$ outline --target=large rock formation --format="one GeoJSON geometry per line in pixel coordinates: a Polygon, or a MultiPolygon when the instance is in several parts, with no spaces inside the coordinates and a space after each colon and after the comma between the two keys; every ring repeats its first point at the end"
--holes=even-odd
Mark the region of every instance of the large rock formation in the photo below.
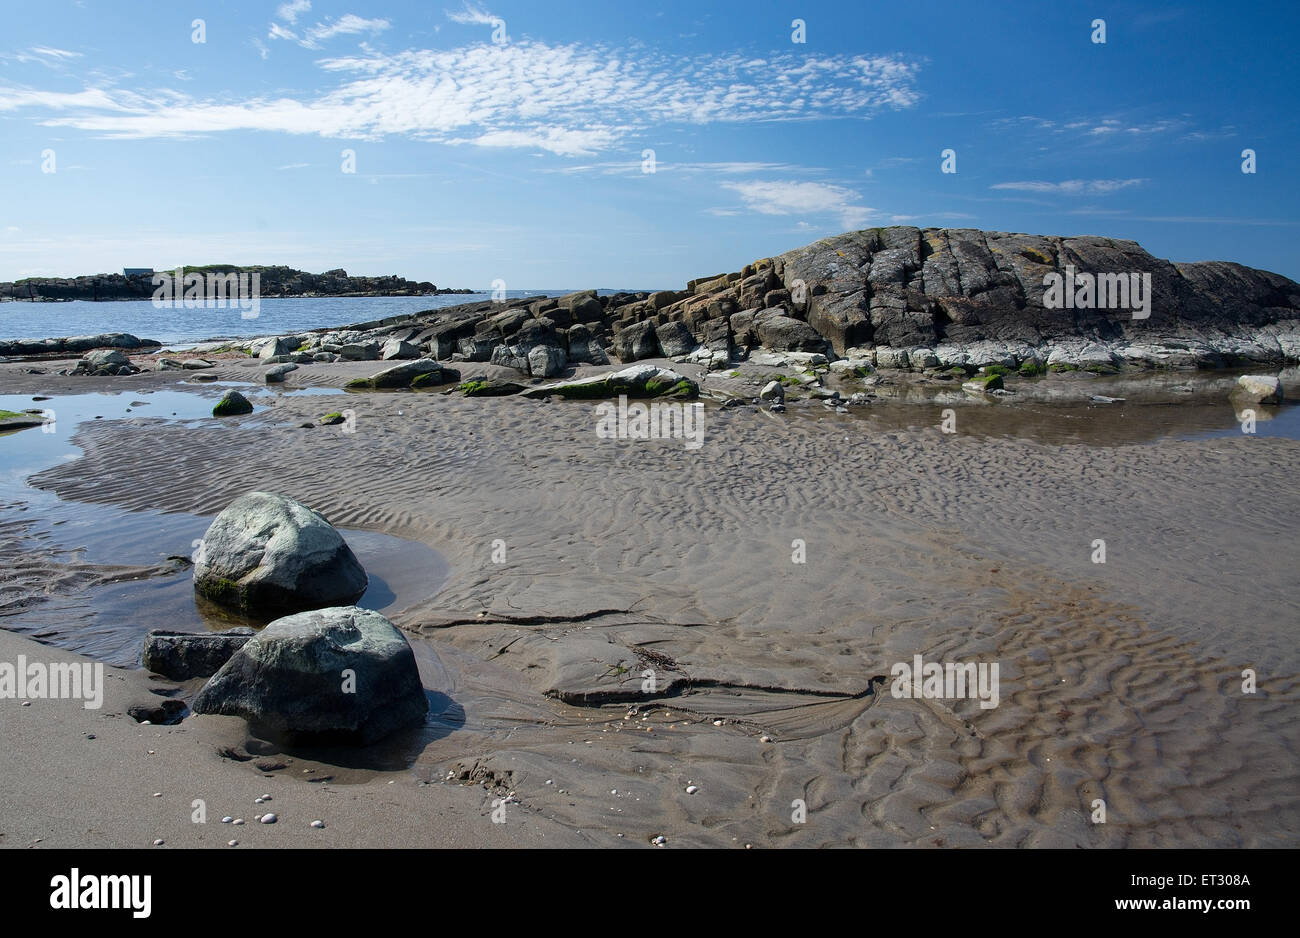
{"type": "Polygon", "coordinates": [[[1300,285],[1282,276],[1226,262],[1173,263],[1150,256],[1136,242],[1098,237],[1053,237],[962,229],[889,227],[847,233],[744,266],[740,271],[691,280],[684,290],[605,295],[587,291],[556,298],[531,298],[469,304],[361,326],[320,337],[320,348],[341,340],[406,341],[436,360],[493,362],[538,377],[555,375],[568,365],[665,357],[723,368],[729,357],[763,347],[778,352],[826,353],[896,369],[1034,363],[1094,369],[1220,366],[1300,360],[1300,285]],[[1064,303],[1065,277],[1076,276],[1070,304],[1064,303]],[[1052,292],[1052,277],[1060,278],[1061,303],[1052,292]]]}
{"type": "Polygon", "coordinates": [[[277,619],[237,650],[190,703],[194,713],[241,716],[257,729],[326,741],[370,744],[397,730],[420,723],[429,709],[412,649],[400,631],[381,614],[352,606],[315,610],[277,619]]]}
{"type": "Polygon", "coordinates": [[[345,541],[323,516],[297,501],[273,493],[251,492],[236,499],[215,518],[202,539],[194,567],[195,590],[212,601],[254,615],[265,616],[354,603],[367,589],[368,577],[345,541]]]}

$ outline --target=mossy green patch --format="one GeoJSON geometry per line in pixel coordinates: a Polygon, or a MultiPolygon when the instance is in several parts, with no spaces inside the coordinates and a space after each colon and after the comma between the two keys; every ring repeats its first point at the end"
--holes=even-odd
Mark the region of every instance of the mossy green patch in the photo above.
{"type": "Polygon", "coordinates": [[[1023,377],[1035,377],[1047,373],[1047,367],[1041,363],[1033,360],[1022,363],[1019,367],[1018,374],[1023,377]]]}
{"type": "Polygon", "coordinates": [[[993,375],[1005,377],[1012,374],[1012,370],[1007,366],[999,364],[985,365],[982,369],[982,374],[987,375],[993,375]]]}
{"type": "Polygon", "coordinates": [[[30,417],[30,415],[4,410],[0,410],[0,420],[19,419],[30,417]]]}

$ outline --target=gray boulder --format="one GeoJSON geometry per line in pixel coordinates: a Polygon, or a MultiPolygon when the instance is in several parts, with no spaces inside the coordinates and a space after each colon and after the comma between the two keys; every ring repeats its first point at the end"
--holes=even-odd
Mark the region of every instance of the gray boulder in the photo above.
{"type": "Polygon", "coordinates": [[[532,348],[529,352],[527,358],[529,374],[534,377],[553,377],[560,374],[567,363],[567,357],[564,350],[550,345],[539,345],[532,348]]]}
{"type": "Polygon", "coordinates": [[[240,648],[204,686],[190,706],[195,713],[241,716],[255,728],[289,736],[323,741],[370,744],[402,728],[421,724],[429,708],[411,647],[401,632],[379,613],[348,606],[315,610],[277,619],[240,648]]]}
{"type": "Polygon", "coordinates": [[[419,348],[411,343],[394,338],[387,341],[381,349],[380,356],[381,360],[406,360],[419,358],[420,353],[419,348]]]}
{"type": "Polygon", "coordinates": [[[660,351],[653,321],[644,320],[615,331],[614,339],[614,351],[620,361],[625,363],[648,358],[659,357],[660,351]]]}
{"type": "Polygon", "coordinates": [[[697,347],[697,343],[688,328],[682,322],[666,322],[655,327],[655,336],[662,352],[665,357],[675,357],[689,354],[697,347]]]}
{"type": "Polygon", "coordinates": [[[341,535],[323,516],[299,502],[277,494],[256,491],[237,498],[213,520],[202,540],[194,568],[195,591],[218,604],[261,616],[354,603],[363,595],[369,583],[366,573],[341,535]]]}
{"type": "Polygon", "coordinates": [[[354,389],[389,389],[407,387],[421,387],[445,384],[459,381],[461,375],[456,370],[448,368],[431,358],[422,358],[385,369],[371,377],[354,379],[347,383],[346,387],[354,389]]]}
{"type": "Polygon", "coordinates": [[[108,376],[122,373],[122,369],[126,368],[130,373],[131,367],[129,358],[122,352],[116,349],[104,349],[89,352],[85,354],[76,367],[75,372],[97,376],[108,376]]]}
{"type": "Polygon", "coordinates": [[[258,357],[264,360],[274,358],[283,355],[287,355],[296,350],[296,346],[292,345],[290,339],[283,337],[276,337],[265,341],[258,353],[258,357]]]}
{"type": "Polygon", "coordinates": [[[245,643],[255,634],[252,629],[242,627],[218,633],[190,633],[162,630],[151,630],[145,638],[142,662],[145,669],[176,681],[210,677],[245,643]]]}
{"type": "Polygon", "coordinates": [[[755,328],[763,345],[774,350],[790,351],[824,352],[829,344],[813,327],[806,322],[782,315],[755,317],[755,328]]]}
{"type": "Polygon", "coordinates": [[[291,363],[282,363],[274,365],[265,372],[264,379],[266,383],[283,383],[287,374],[297,369],[299,365],[291,363]]]}

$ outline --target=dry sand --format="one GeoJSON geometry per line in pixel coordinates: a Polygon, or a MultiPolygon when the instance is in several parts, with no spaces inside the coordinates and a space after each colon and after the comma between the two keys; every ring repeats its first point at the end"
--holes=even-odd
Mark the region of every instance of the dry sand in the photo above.
{"type": "MultiPolygon", "coordinates": [[[[116,672],[104,710],[84,711],[74,702],[0,702],[0,745],[13,755],[0,787],[0,843],[68,845],[276,845],[643,845],[662,834],[669,846],[1296,846],[1300,808],[1296,556],[1299,441],[1245,437],[1118,446],[1051,445],[918,428],[882,432],[857,415],[706,408],[704,448],[691,452],[678,440],[598,440],[591,404],[376,392],[340,397],[280,397],[266,412],[227,421],[230,433],[150,419],[86,422],[74,438],[85,456],[35,475],[32,484],[74,502],[212,515],[246,490],[275,490],[318,508],[336,525],[377,530],[429,545],[451,562],[447,582],[389,616],[412,637],[428,688],[446,696],[432,725],[364,756],[276,751],[229,718],[191,716],[177,727],[139,726],[123,711],[157,682],[140,672],[116,672]],[[929,661],[1000,663],[1000,706],[982,710],[977,700],[896,700],[880,677],[919,654],[929,661]],[[250,821],[264,790],[282,823],[233,829],[216,821],[238,810],[250,821]],[[355,411],[354,431],[298,424],[345,406],[355,411]],[[645,667],[670,684],[669,696],[634,703],[645,667]],[[190,823],[191,799],[207,799],[209,824],[190,823]],[[513,793],[502,824],[492,823],[492,801],[513,793]],[[1241,693],[1242,669],[1258,671],[1259,693],[1241,693]],[[1096,538],[1106,539],[1107,564],[1091,562],[1096,538]],[[1106,801],[1106,824],[1092,823],[1094,799],[1106,801]],[[796,798],[807,804],[806,823],[791,821],[796,798]],[[806,563],[792,563],[793,541],[806,543],[806,563]],[[285,769],[258,770],[257,757],[286,762],[285,769]]],[[[32,551],[17,528],[0,528],[0,564],[27,574],[4,594],[14,621],[42,592],[37,575],[93,593],[98,578],[122,573],[32,551]]],[[[0,390],[36,394],[178,387],[176,374],[97,379],[28,375],[2,364],[0,390]]],[[[288,384],[334,386],[380,366],[358,363],[301,367],[288,384]]],[[[0,658],[67,655],[0,632],[0,658]]],[[[257,380],[261,367],[222,362],[222,379],[257,380]]]]}

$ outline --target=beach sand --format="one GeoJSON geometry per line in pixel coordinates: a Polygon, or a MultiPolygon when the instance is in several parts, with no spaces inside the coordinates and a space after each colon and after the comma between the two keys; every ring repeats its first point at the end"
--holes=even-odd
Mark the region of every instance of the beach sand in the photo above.
{"type": "MultiPolygon", "coordinates": [[[[150,845],[331,846],[628,845],[707,846],[1296,846],[1300,806],[1295,518],[1300,517],[1300,441],[1259,437],[1064,446],[961,432],[945,436],[934,422],[882,431],[860,415],[793,407],[784,415],[706,404],[704,447],[690,451],[681,440],[599,440],[591,403],[456,398],[431,392],[278,397],[267,410],[210,427],[147,418],[85,422],[73,439],[85,455],[36,474],[30,484],[70,502],[212,516],[244,491],[273,490],[318,508],[337,526],[379,531],[432,547],[451,565],[448,577],[388,616],[409,634],[438,713],[427,727],[360,754],[281,751],[230,718],[192,715],[175,727],[139,726],[124,711],[153,689],[189,693],[139,671],[114,671],[104,709],[87,712],[76,701],[0,701],[0,742],[11,759],[0,788],[0,844],[143,846],[150,845]],[[890,667],[918,655],[933,662],[998,662],[1001,701],[905,699],[890,694],[890,667]],[[356,415],[346,428],[299,425],[346,406],[356,415]],[[255,825],[253,798],[266,791],[280,823],[255,825]],[[666,694],[638,701],[646,669],[666,694]],[[208,824],[191,823],[192,799],[206,799],[208,824]],[[1258,672],[1258,692],[1241,692],[1245,668],[1258,672]],[[1093,563],[1094,540],[1106,540],[1107,563],[1093,563]],[[251,823],[236,829],[218,819],[239,812],[251,823]],[[1094,823],[1096,799],[1105,801],[1106,823],[1094,823]]],[[[4,627],[17,627],[48,591],[94,592],[106,577],[157,575],[149,568],[113,569],[33,547],[10,511],[0,530],[4,583],[4,627]]],[[[34,375],[0,364],[4,392],[37,394],[177,387],[175,373],[96,379],[34,375]]],[[[333,387],[381,368],[372,362],[300,368],[288,385],[333,387]]],[[[74,656],[0,632],[0,659],[74,656]]],[[[260,368],[231,360],[216,369],[222,380],[259,380],[260,368]]],[[[188,555],[188,541],[158,549],[188,555]]]]}

